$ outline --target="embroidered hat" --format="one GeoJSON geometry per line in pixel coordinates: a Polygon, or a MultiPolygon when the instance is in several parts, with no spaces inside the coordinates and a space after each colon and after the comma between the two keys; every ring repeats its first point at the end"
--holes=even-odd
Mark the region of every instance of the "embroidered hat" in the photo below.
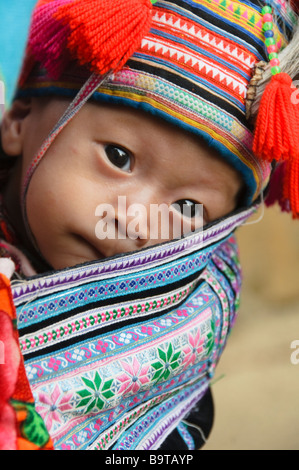
{"type": "MultiPolygon", "coordinates": [[[[152,0],[88,0],[39,0],[33,14],[26,54],[16,97],[58,95],[76,98],[69,110],[57,125],[28,170],[28,177],[25,183],[25,190],[36,167],[54,138],[90,96],[96,101],[127,106],[146,111],[205,139],[212,146],[241,174],[247,189],[246,204],[250,204],[268,184],[272,163],[253,154],[253,130],[246,117],[246,100],[247,90],[256,63],[268,59],[263,28],[263,14],[260,0],[233,1],[229,0],[152,0]]],[[[298,18],[286,0],[272,0],[267,2],[273,9],[273,36],[278,49],[285,47],[291,38],[298,18]]]]}

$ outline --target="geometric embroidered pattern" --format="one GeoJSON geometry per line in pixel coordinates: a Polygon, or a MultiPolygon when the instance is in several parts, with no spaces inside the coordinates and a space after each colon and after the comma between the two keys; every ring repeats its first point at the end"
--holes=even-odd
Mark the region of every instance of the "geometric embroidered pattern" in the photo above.
{"type": "Polygon", "coordinates": [[[12,287],[19,321],[20,344],[23,351],[27,375],[33,392],[37,410],[44,420],[57,449],[155,449],[189,412],[206,391],[235,319],[238,303],[241,277],[236,244],[232,231],[252,214],[254,208],[235,215],[198,233],[193,233],[182,239],[123,256],[56,272],[13,283],[12,287]],[[130,290],[123,291],[119,288],[108,294],[110,286],[123,281],[124,275],[129,282],[134,279],[137,294],[135,299],[130,290]],[[86,302],[75,304],[71,299],[83,289],[86,302]],[[99,294],[100,285],[105,286],[107,294],[99,294]],[[167,276],[173,269],[178,269],[175,277],[167,276]],[[49,309],[52,301],[56,309],[49,309]],[[151,275],[156,282],[149,283],[151,275]],[[159,272],[164,275],[159,281],[159,272]],[[147,278],[148,282],[137,282],[147,278]]]}

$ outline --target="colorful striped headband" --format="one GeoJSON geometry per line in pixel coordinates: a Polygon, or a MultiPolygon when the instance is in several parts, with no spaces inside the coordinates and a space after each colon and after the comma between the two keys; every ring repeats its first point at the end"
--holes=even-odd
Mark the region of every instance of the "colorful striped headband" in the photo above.
{"type": "MultiPolygon", "coordinates": [[[[268,54],[265,45],[263,13],[260,0],[175,0],[169,1],[127,0],[39,0],[33,14],[27,49],[16,97],[57,95],[75,98],[70,107],[54,129],[30,167],[24,187],[24,197],[33,174],[51,142],[90,97],[101,102],[128,106],[151,113],[204,139],[212,146],[241,174],[247,189],[246,204],[250,204],[266,186],[269,180],[272,159],[253,153],[253,131],[246,117],[246,95],[254,66],[262,60],[268,60],[268,54]]],[[[286,0],[272,0],[267,2],[273,13],[271,28],[273,41],[278,49],[285,47],[290,41],[298,18],[286,0]]]]}

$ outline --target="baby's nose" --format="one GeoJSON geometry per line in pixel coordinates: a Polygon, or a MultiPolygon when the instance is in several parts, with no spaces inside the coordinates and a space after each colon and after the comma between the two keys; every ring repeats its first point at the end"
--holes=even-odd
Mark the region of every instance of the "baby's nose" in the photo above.
{"type": "Polygon", "coordinates": [[[137,240],[138,245],[142,246],[147,243],[150,237],[149,221],[150,207],[151,205],[149,197],[147,200],[144,196],[139,198],[137,192],[135,198],[123,196],[118,198],[118,205],[115,218],[115,224],[118,234],[123,238],[128,238],[131,240],[137,240]]]}

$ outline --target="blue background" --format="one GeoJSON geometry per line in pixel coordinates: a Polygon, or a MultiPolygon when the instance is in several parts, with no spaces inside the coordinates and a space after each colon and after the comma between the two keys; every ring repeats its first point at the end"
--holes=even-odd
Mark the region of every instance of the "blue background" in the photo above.
{"type": "Polygon", "coordinates": [[[5,85],[5,105],[8,106],[13,96],[25,48],[32,10],[38,0],[0,0],[0,76],[5,85]]]}

